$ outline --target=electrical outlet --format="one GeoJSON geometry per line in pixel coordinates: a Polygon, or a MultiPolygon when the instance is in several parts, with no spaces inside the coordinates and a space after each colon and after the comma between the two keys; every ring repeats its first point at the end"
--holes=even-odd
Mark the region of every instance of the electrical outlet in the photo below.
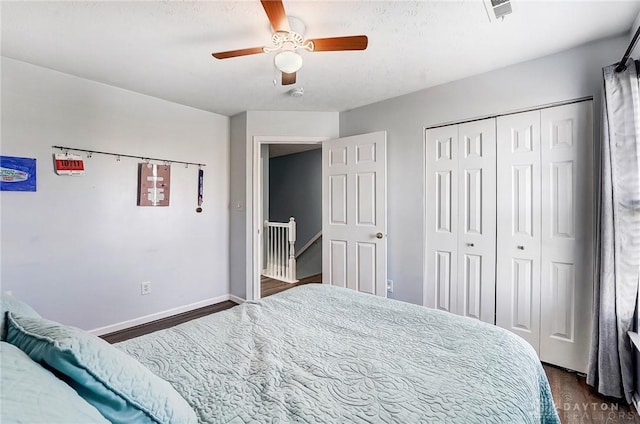
{"type": "Polygon", "coordinates": [[[394,284],[393,280],[387,280],[387,292],[392,293],[393,293],[394,284]]]}
{"type": "Polygon", "coordinates": [[[150,293],[151,293],[151,282],[144,282],[142,283],[141,284],[141,295],[146,295],[150,293]]]}

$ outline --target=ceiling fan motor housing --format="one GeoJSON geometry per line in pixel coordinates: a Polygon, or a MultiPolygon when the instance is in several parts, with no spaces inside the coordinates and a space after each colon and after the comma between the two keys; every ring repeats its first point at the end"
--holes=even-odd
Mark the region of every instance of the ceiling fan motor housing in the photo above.
{"type": "MultiPolygon", "coordinates": [[[[365,35],[347,36],[320,38],[305,40],[306,27],[302,21],[295,17],[286,15],[282,0],[260,0],[274,32],[271,39],[271,46],[249,48],[212,53],[213,57],[217,59],[226,59],[234,57],[276,52],[274,59],[274,64],[282,74],[282,85],[291,85],[296,83],[296,72],[302,67],[302,57],[296,50],[301,48],[310,52],[325,51],[366,50],[369,38],[365,35]]],[[[484,0],[488,1],[500,1],[498,0],[484,0]]]]}

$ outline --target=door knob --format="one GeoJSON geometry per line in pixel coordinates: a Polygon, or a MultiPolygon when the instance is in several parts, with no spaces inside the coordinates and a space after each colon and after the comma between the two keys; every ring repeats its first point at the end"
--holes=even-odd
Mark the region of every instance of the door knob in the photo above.
{"type": "Polygon", "coordinates": [[[384,237],[383,233],[379,232],[377,233],[376,234],[376,238],[378,239],[382,239],[384,237]]]}
{"type": "Polygon", "coordinates": [[[517,249],[522,250],[524,250],[524,246],[520,245],[519,246],[518,244],[517,249]]]}
{"type": "Polygon", "coordinates": [[[470,247],[474,247],[474,243],[467,243],[467,246],[470,247]]]}

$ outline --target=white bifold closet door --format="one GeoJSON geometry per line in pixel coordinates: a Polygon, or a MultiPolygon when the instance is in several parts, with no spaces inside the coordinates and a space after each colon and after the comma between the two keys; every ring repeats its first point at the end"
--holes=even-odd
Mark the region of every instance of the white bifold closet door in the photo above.
{"type": "Polygon", "coordinates": [[[495,323],[495,263],[496,153],[495,119],[488,119],[426,130],[426,212],[427,240],[425,263],[426,267],[424,305],[491,323],[495,323]]]}
{"type": "Polygon", "coordinates": [[[497,189],[497,297],[496,324],[520,335],[534,347],[543,361],[582,372],[587,368],[590,339],[593,273],[594,199],[592,113],[592,101],[587,101],[497,118],[497,189]]]}
{"type": "Polygon", "coordinates": [[[595,168],[593,158],[593,138],[592,101],[588,101],[541,110],[542,236],[541,265],[541,317],[540,360],[585,373],[587,369],[591,330],[591,314],[593,299],[595,212],[595,168]]]}
{"type": "Polygon", "coordinates": [[[540,175],[540,110],[497,117],[497,158],[499,165],[497,169],[497,223],[497,269],[496,324],[519,335],[529,342],[539,354],[540,328],[540,258],[541,252],[540,175]]]}

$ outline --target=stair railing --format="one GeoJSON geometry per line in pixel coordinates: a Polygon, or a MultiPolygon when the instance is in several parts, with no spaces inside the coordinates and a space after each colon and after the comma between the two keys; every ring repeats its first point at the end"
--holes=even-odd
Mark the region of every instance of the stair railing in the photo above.
{"type": "Polygon", "coordinates": [[[289,283],[294,283],[298,281],[296,278],[296,259],[295,255],[296,225],[295,220],[292,216],[287,223],[265,221],[264,226],[265,260],[265,266],[262,275],[269,278],[289,283]]]}

